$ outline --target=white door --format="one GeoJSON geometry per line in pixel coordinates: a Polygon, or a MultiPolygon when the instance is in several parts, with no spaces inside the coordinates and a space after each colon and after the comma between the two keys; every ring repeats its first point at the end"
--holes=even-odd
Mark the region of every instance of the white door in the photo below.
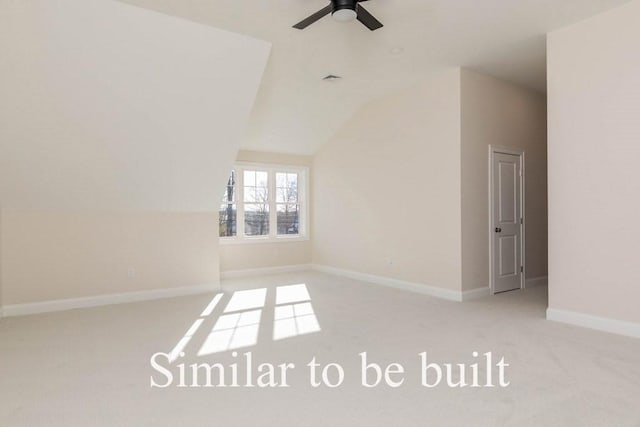
{"type": "Polygon", "coordinates": [[[523,271],[521,260],[521,240],[522,236],[521,225],[522,221],[521,208],[521,164],[519,155],[507,154],[495,152],[492,159],[493,163],[493,187],[492,192],[493,202],[493,254],[492,258],[493,280],[493,293],[503,292],[521,288],[523,271]]]}

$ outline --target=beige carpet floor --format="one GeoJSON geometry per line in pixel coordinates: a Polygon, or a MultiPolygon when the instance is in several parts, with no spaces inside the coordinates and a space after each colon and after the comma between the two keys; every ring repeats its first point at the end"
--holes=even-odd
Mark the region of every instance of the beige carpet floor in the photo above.
{"type": "MultiPolygon", "coordinates": [[[[546,288],[540,287],[463,303],[450,302],[314,272],[303,273],[224,281],[222,295],[212,302],[214,294],[4,319],[0,323],[0,426],[307,426],[446,426],[640,426],[640,340],[545,321],[546,288]],[[198,388],[178,387],[178,364],[204,363],[229,365],[251,351],[254,367],[261,363],[295,363],[287,378],[290,388],[204,387],[198,388]],[[473,364],[473,351],[506,358],[509,387],[477,388],[422,387],[419,352],[427,352],[429,361],[473,364]],[[405,382],[399,388],[361,386],[360,352],[379,364],[401,363],[405,369],[405,382]],[[338,363],[344,368],[344,384],[335,388],[310,386],[308,363],[314,356],[319,364],[338,363]],[[165,377],[152,369],[149,358],[156,352],[169,352],[183,353],[169,368],[176,377],[169,388],[150,388],[151,377],[160,384],[165,377]],[[240,354],[233,358],[232,347],[240,354]]],[[[336,380],[335,371],[329,368],[329,380],[336,380]]],[[[246,380],[240,363],[240,385],[246,380]]]]}

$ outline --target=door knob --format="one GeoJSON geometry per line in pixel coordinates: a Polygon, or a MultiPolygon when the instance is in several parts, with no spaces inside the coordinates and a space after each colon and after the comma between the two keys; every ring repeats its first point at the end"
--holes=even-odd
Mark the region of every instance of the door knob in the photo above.
{"type": "Polygon", "coordinates": [[[498,227],[496,227],[495,230],[496,233],[498,233],[502,232],[502,229],[498,227]]]}

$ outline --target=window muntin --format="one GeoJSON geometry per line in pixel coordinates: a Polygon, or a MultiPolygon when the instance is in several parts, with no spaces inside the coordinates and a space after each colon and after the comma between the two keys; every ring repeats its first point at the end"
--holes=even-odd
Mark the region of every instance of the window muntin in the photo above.
{"type": "Polygon", "coordinates": [[[220,211],[220,237],[226,242],[266,241],[287,239],[306,238],[307,209],[306,200],[306,185],[307,169],[302,167],[278,166],[246,163],[236,165],[227,185],[220,211]]]}

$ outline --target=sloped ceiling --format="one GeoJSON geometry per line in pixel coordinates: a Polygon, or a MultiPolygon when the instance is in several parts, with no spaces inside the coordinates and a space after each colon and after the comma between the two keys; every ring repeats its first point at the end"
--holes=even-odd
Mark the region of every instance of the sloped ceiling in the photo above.
{"type": "Polygon", "coordinates": [[[270,51],[270,43],[110,0],[7,0],[0,3],[0,207],[11,209],[77,210],[81,209],[191,211],[215,210],[219,195],[215,189],[222,188],[241,142],[270,51]]]}
{"type": "Polygon", "coordinates": [[[371,32],[357,22],[342,24],[327,17],[302,31],[291,28],[293,24],[328,4],[328,0],[122,0],[127,2],[273,42],[273,51],[243,145],[245,149],[311,154],[334,134],[357,109],[369,101],[417,84],[425,73],[436,67],[464,66],[521,84],[541,91],[545,91],[545,34],[629,1],[626,0],[370,0],[364,6],[385,24],[382,29],[371,32]],[[343,79],[331,82],[320,80],[327,74],[341,75],[343,79]]]}

